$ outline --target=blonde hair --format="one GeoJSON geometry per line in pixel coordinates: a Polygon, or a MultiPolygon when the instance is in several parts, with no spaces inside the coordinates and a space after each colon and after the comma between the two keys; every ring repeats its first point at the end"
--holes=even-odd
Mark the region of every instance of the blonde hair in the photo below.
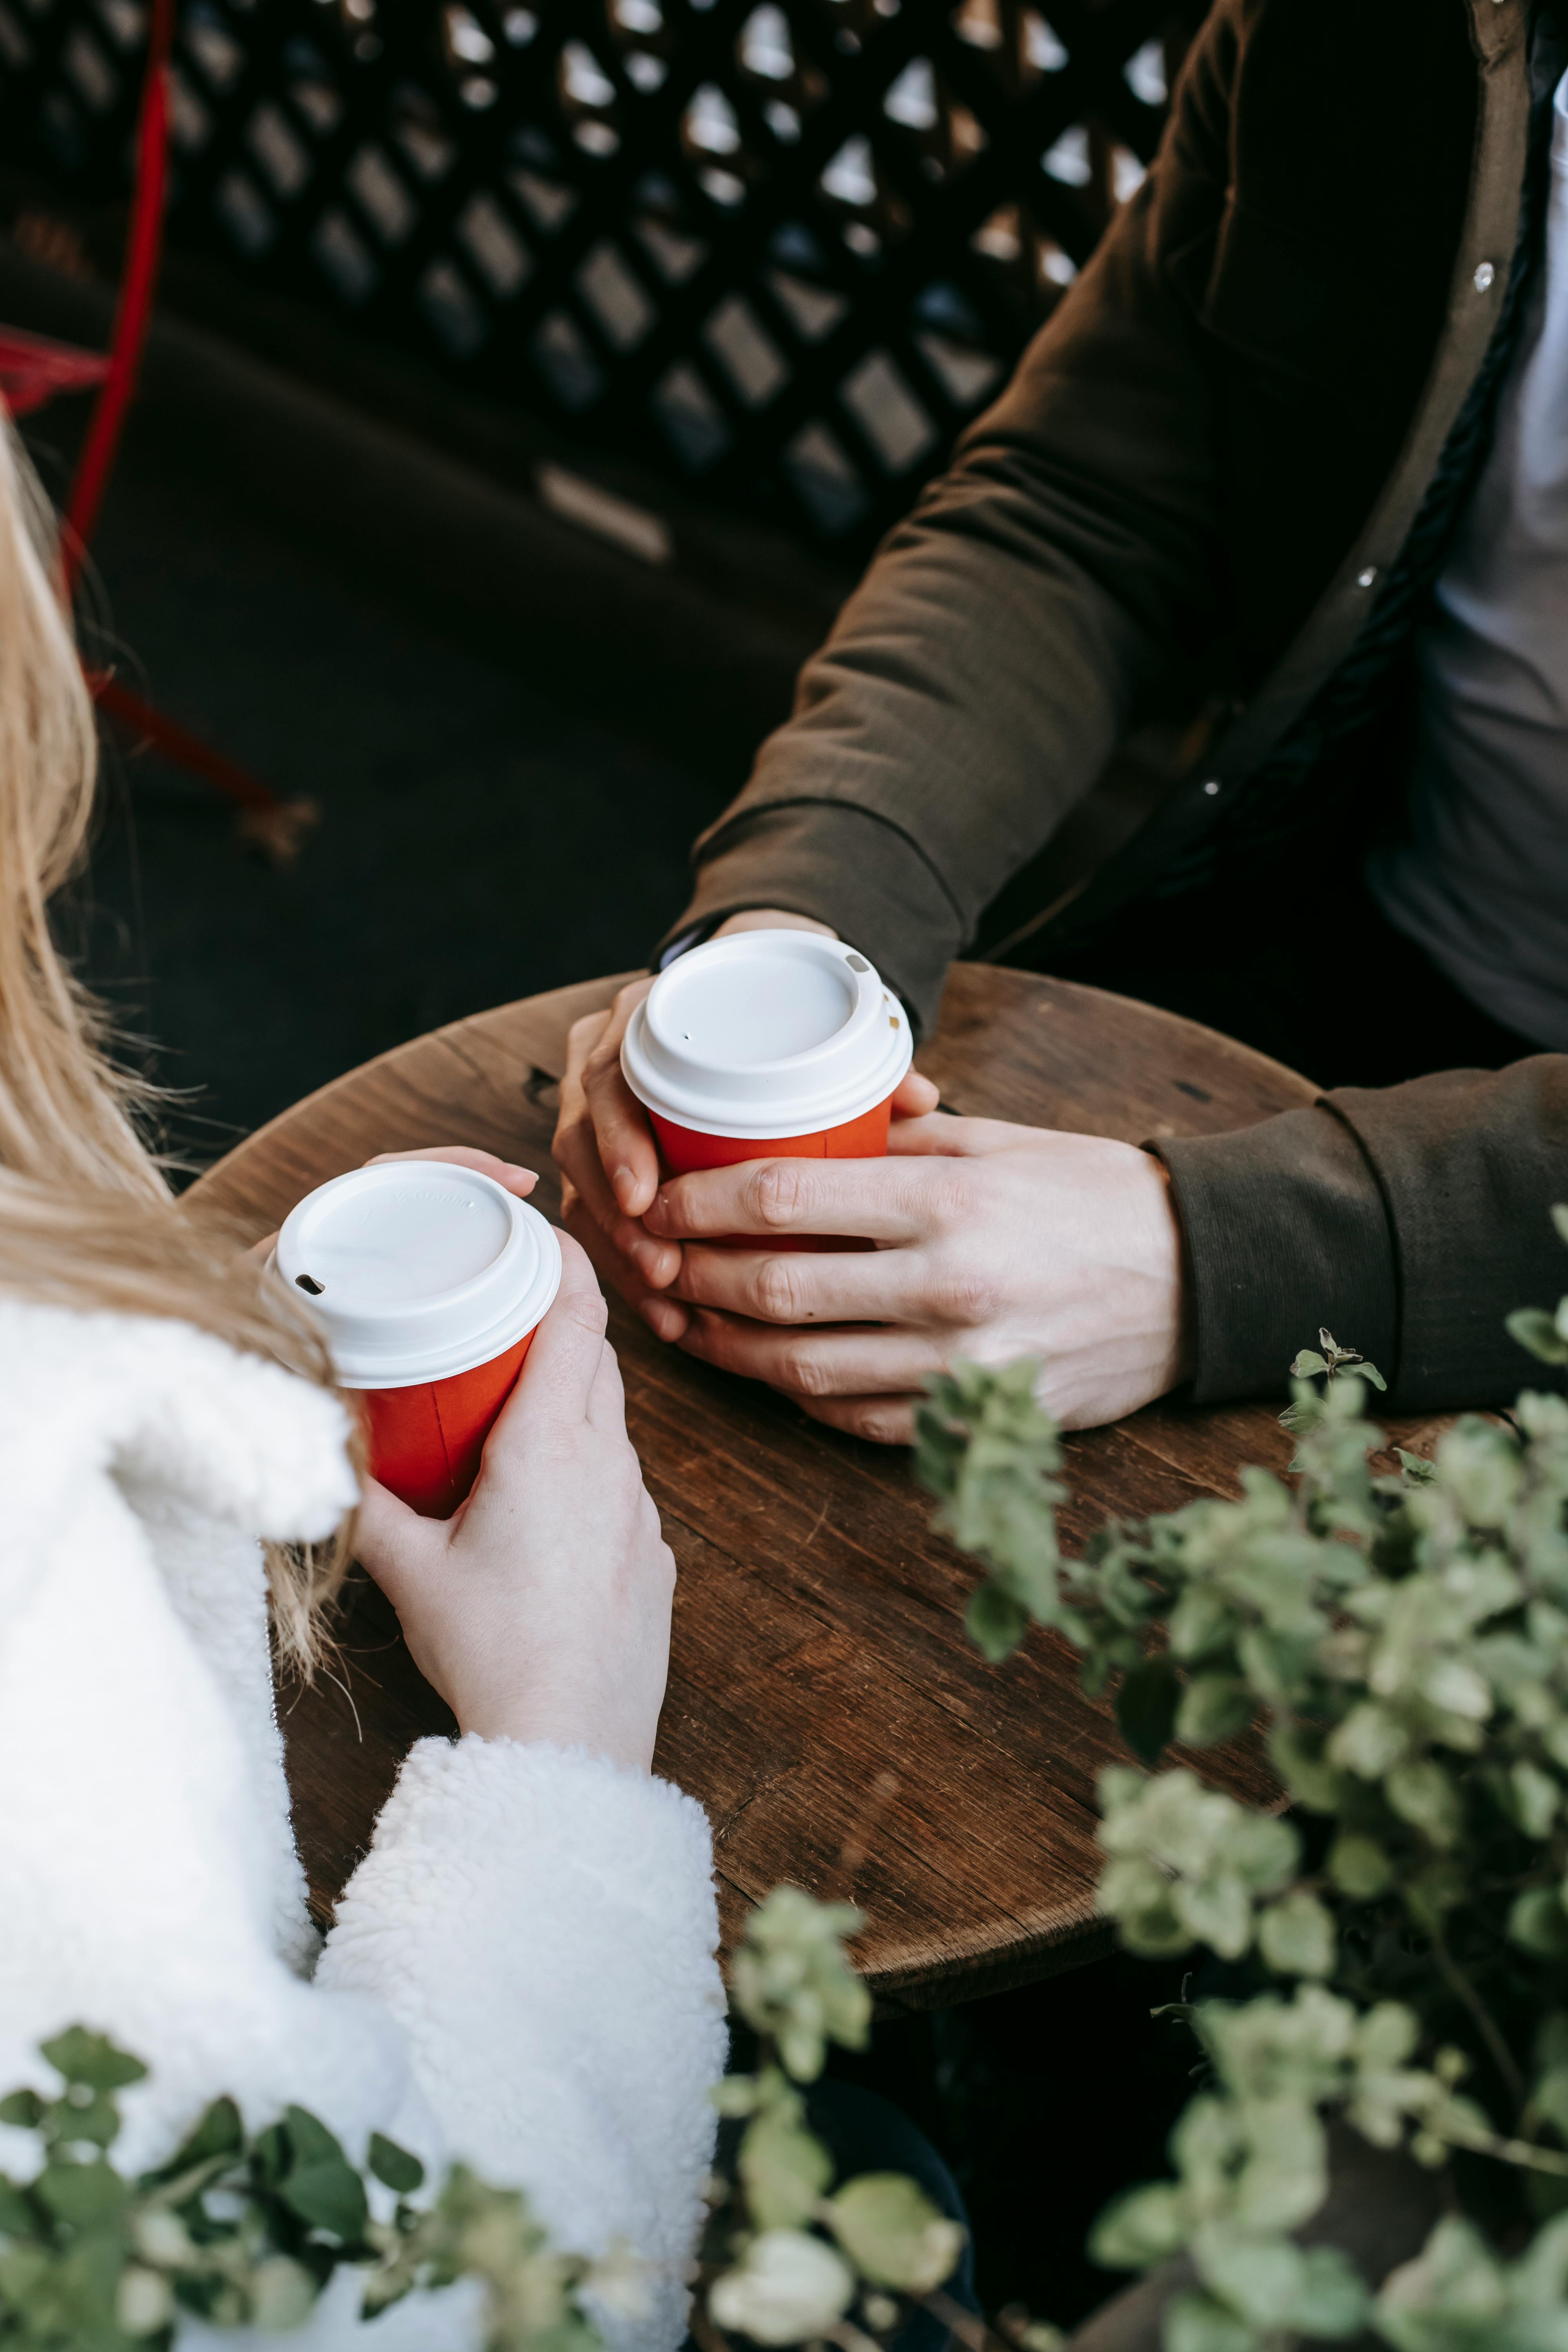
{"type": "MultiPolygon", "coordinates": [[[[245,1255],[242,1239],[183,1210],[138,1130],[156,1098],[153,1089],[110,1060],[108,1020],[60,959],[49,926],[48,901],[79,866],[91,820],[97,777],[97,728],[61,590],[55,518],[8,419],[0,420],[0,1292],[64,1307],[182,1319],[327,1387],[333,1378],[325,1344],[302,1307],[245,1255]]],[[[326,1549],[268,1547],[268,1572],[279,1651],[308,1675],[321,1647],[321,1615],[347,1567],[348,1528],[326,1549]]]]}

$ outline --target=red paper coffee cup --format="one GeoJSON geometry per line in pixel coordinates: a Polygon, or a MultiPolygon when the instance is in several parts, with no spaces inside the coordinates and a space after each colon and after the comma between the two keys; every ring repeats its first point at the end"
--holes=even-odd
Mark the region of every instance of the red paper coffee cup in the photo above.
{"type": "MultiPolygon", "coordinates": [[[[739,933],[696,949],[664,971],[629,1021],[620,1056],[627,1083],[648,1110],[666,1176],[773,1157],[863,1158],[886,1154],[892,1094],[910,1065],[912,1040],[906,1014],[867,959],[841,941],[794,929],[739,933]]],[[[768,1243],[774,1249],[844,1247],[841,1239],[816,1237],[768,1243]]],[[[740,1246],[757,1247],[757,1236],[735,1237],[740,1246]]]]}
{"type": "Polygon", "coordinates": [[[306,1294],[326,1328],[340,1382],[359,1400],[368,1435],[371,1473],[425,1517],[447,1517],[472,1487],[487,1435],[517,1378],[537,1326],[555,1296],[562,1269],[556,1234],[540,1214],[486,1176],[452,1163],[408,1160],[354,1171],[320,1188],[297,1205],[280,1230],[274,1264],[281,1276],[306,1294]]]}

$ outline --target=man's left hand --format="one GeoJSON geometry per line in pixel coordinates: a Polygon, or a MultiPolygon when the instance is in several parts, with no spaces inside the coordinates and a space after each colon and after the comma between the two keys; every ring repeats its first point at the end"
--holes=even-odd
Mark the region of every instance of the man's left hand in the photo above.
{"type": "Polygon", "coordinates": [[[1183,1248],[1164,1169],[1146,1151],[1111,1139],[934,1114],[895,1121],[886,1160],[773,1160],[679,1177],[662,1185],[645,1219],[650,1234],[682,1244],[679,1274],[659,1292],[660,1332],[708,1362],[769,1383],[821,1422],[879,1443],[910,1443],[926,1376],[962,1357],[999,1366],[1028,1353],[1042,1359],[1041,1400],[1068,1428],[1100,1425],[1151,1402],[1184,1378],[1183,1248]],[[873,1252],[770,1252],[769,1240],[805,1234],[868,1237],[873,1252]],[[756,1250],[705,1246],[710,1237],[755,1234],[756,1250]],[[668,1310],[684,1307],[682,1329],[668,1310]]]}

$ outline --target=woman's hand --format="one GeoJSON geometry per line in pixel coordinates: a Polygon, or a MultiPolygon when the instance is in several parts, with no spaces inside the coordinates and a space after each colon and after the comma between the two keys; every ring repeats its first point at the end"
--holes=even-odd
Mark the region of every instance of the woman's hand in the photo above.
{"type": "MultiPolygon", "coordinates": [[[[641,1222],[658,1190],[660,1171],[648,1116],[626,1082],[620,1065],[620,1047],[630,1014],[654,985],[651,976],[621,989],[609,1012],[587,1015],[572,1025],[552,1151],[563,1176],[563,1221],[586,1249],[602,1276],[641,1313],[658,1338],[678,1340],[688,1328],[689,1317],[667,1294],[680,1271],[681,1252],[670,1240],[654,1236],[641,1222]]],[[[714,936],[759,928],[802,929],[835,936],[826,926],[796,915],[760,908],[729,918],[714,936]]],[[[939,1096],[931,1082],[911,1070],[892,1097],[895,1120],[933,1111],[939,1096]]]]}
{"type": "Polygon", "coordinates": [[[394,1603],[416,1664],[451,1708],[463,1733],[581,1747],[626,1767],[649,1769],[667,1675],[675,1565],[625,1428],[623,1390],[615,1354],[605,1339],[606,1309],[588,1260],[564,1237],[562,1286],[531,1345],[517,1385],[489,1434],[474,1491],[448,1522],[422,1518],[373,1480],[358,1518],[358,1556],[394,1603]]]}
{"type": "Polygon", "coordinates": [[[682,1267],[668,1299],[689,1317],[679,1344],[710,1362],[772,1384],[817,1419],[865,1438],[908,1444],[924,1379],[960,1356],[997,1365],[1031,1353],[1042,1359],[1041,1399],[1068,1428],[1107,1423],[1164,1393],[1184,1377],[1184,1292],[1180,1234],[1163,1166],[1144,1150],[1113,1140],[977,1119],[930,1116],[896,1124],[886,1160],[776,1160],[679,1177],[662,1186],[647,1213],[649,1232],[682,1244],[682,1267]],[[878,1244],[873,1253],[783,1254],[767,1250],[769,1237],[807,1234],[864,1235],[878,1244]],[[703,1236],[756,1234],[756,1251],[702,1246],[703,1236]]]}

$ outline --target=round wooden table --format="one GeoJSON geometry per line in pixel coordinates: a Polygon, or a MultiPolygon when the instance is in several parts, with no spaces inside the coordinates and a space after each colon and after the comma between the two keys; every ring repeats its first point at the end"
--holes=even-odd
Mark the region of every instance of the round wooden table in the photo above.
{"type": "MultiPolygon", "coordinates": [[[[932,1504],[913,1484],[907,1454],[837,1436],[771,1392],[685,1358],[613,1301],[610,1330],[625,1370],[629,1427],[679,1567],[671,1668],[658,1766],[704,1802],[714,1829],[726,1944],[754,1901],[780,1880],[856,1898],[868,1916],[857,1958],[883,2004],[929,2005],[1015,1984],[1093,1955],[1107,1938],[1093,1911],[1097,1771],[1122,1755],[1109,1710],[1080,1694],[1075,1656],[1058,1637],[1037,1632],[1006,1666],[984,1664],[962,1630],[975,1569],[929,1530],[932,1504]]],[[[1129,999],[1005,969],[960,964],[950,980],[937,1032],[919,1057],[953,1111],[1137,1139],[1242,1126],[1312,1097],[1307,1080],[1225,1037],[1129,999]]],[[[194,1190],[259,1237],[309,1189],[384,1150],[463,1141],[539,1168],[538,1204],[559,1207],[549,1144],[569,1022],[611,1000],[620,975],[495,1009],[407,1044],[311,1096],[230,1153],[194,1190]]],[[[326,1923],[413,1738],[453,1725],[404,1649],[392,1612],[366,1580],[353,1581],[333,1674],[279,1694],[300,1843],[318,1916],[326,1923]]],[[[1198,1411],[1160,1406],[1068,1442],[1064,1537],[1079,1542],[1110,1515],[1139,1516],[1235,1487],[1238,1464],[1283,1467],[1291,1448],[1268,1406],[1198,1411]]],[[[1267,1785],[1255,1754],[1239,1748],[1205,1759],[1217,1783],[1255,1798],[1267,1785]]]]}

